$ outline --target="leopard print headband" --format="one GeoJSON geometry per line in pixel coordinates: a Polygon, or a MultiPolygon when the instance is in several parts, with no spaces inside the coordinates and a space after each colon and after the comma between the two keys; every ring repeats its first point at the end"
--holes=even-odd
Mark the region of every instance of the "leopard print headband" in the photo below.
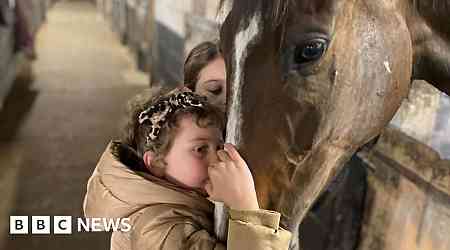
{"type": "Polygon", "coordinates": [[[139,124],[149,123],[151,129],[146,139],[147,140],[147,144],[155,140],[158,136],[162,127],[168,118],[177,110],[189,107],[196,107],[200,108],[204,107],[205,98],[202,97],[187,90],[182,89],[178,89],[173,91],[167,96],[159,100],[148,108],[140,113],[138,116],[138,120],[139,124]]]}

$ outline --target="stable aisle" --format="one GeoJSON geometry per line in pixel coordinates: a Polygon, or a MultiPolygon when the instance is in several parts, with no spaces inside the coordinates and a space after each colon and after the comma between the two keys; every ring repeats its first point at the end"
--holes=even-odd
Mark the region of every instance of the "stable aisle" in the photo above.
{"type": "Polygon", "coordinates": [[[82,202],[87,180],[110,139],[119,133],[120,119],[126,100],[147,87],[147,78],[134,70],[133,59],[97,12],[94,5],[86,1],[60,1],[48,13],[47,21],[43,26],[37,37],[37,59],[34,63],[34,81],[18,80],[0,113],[0,187],[2,191],[2,200],[0,204],[0,249],[16,250],[89,249],[109,249],[109,239],[106,233],[79,233],[75,232],[71,235],[9,235],[9,215],[57,215],[77,217],[82,216],[82,202]]]}

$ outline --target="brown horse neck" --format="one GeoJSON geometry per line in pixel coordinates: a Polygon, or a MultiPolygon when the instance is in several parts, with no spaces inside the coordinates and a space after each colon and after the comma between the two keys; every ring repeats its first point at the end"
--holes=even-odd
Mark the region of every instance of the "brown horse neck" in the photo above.
{"type": "Polygon", "coordinates": [[[425,80],[447,95],[450,95],[450,27],[449,23],[450,9],[450,0],[401,0],[399,5],[402,11],[410,31],[414,53],[413,79],[425,80]]]}

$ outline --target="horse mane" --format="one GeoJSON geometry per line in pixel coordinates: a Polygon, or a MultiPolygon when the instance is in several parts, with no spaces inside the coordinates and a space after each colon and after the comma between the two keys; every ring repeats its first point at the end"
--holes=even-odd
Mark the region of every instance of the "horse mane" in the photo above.
{"type": "Polygon", "coordinates": [[[287,15],[288,7],[295,3],[293,0],[253,0],[249,1],[229,0],[220,0],[219,9],[223,8],[225,3],[229,1],[233,1],[233,11],[237,11],[240,13],[244,13],[248,16],[252,16],[257,13],[261,12],[263,19],[271,23],[273,28],[281,24],[287,15]]]}

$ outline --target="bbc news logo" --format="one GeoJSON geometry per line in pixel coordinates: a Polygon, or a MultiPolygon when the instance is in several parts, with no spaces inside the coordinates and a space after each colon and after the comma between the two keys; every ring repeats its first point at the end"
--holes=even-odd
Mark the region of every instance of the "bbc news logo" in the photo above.
{"type": "Polygon", "coordinates": [[[129,218],[76,218],[75,222],[74,224],[71,216],[10,216],[10,234],[64,234],[72,234],[73,229],[79,232],[90,232],[113,231],[117,231],[126,232],[130,231],[131,227],[129,218]],[[31,231],[29,230],[31,226],[31,231]]]}

